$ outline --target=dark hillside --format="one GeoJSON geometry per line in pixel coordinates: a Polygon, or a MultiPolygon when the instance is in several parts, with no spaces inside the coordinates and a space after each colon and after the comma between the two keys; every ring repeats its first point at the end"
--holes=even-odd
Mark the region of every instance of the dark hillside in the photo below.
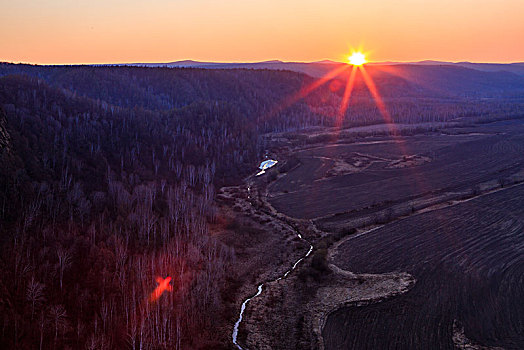
{"type": "MultiPolygon", "coordinates": [[[[443,96],[466,97],[470,98],[512,96],[517,91],[522,98],[524,91],[524,65],[519,63],[509,64],[487,64],[462,62],[458,63],[444,62],[421,62],[405,64],[400,63],[382,64],[378,63],[366,65],[366,68],[385,96],[420,96],[432,97],[443,96]]],[[[275,61],[252,63],[212,63],[206,62],[182,61],[163,64],[136,64],[136,66],[161,67],[181,67],[204,68],[212,71],[230,69],[284,70],[304,73],[312,77],[320,78],[332,71],[346,65],[335,62],[316,62],[308,63],[275,61]]]]}
{"type": "Polygon", "coordinates": [[[107,104],[56,89],[37,79],[24,76],[0,77],[0,104],[6,107],[7,124],[2,117],[2,136],[7,131],[10,137],[10,152],[1,152],[0,187],[0,223],[1,243],[0,310],[4,316],[4,336],[0,338],[1,348],[121,348],[130,343],[185,348],[211,346],[221,335],[212,321],[217,314],[224,314],[220,294],[225,282],[224,270],[232,260],[231,250],[210,237],[208,224],[216,221],[215,186],[234,181],[250,171],[258,154],[254,129],[235,108],[225,103],[194,103],[177,110],[154,113],[143,109],[111,108],[107,104]],[[175,291],[156,303],[148,303],[157,276],[172,276],[175,291]]]}
{"type": "Polygon", "coordinates": [[[7,125],[7,119],[5,113],[1,107],[0,109],[0,152],[4,152],[8,148],[9,144],[9,135],[7,132],[6,123],[7,125]]]}
{"type": "MultiPolygon", "coordinates": [[[[260,131],[288,131],[313,126],[332,126],[336,123],[350,68],[302,98],[299,92],[311,86],[316,80],[304,74],[288,71],[237,69],[155,68],[115,66],[38,66],[0,63],[0,76],[13,75],[28,75],[76,97],[86,97],[108,108],[136,108],[156,112],[178,109],[196,102],[225,103],[235,108],[260,131]]],[[[387,110],[395,122],[406,123],[445,121],[461,118],[498,118],[502,115],[517,115],[522,109],[524,79],[510,73],[492,73],[451,66],[370,66],[366,68],[384,101],[387,110]]],[[[353,126],[383,123],[384,119],[363,79],[362,74],[357,73],[353,92],[342,126],[353,126]]],[[[335,64],[322,64],[334,69],[335,64]]]]}
{"type": "Polygon", "coordinates": [[[305,75],[289,71],[281,72],[270,70],[255,71],[249,70],[211,70],[187,68],[181,69],[95,66],[40,66],[0,64],[0,75],[17,74],[24,74],[42,79],[50,85],[70,91],[78,95],[101,100],[113,105],[132,108],[137,107],[153,110],[168,110],[185,106],[197,101],[208,101],[235,102],[242,113],[261,113],[273,106],[274,102],[297,91],[304,85],[311,83],[313,79],[305,75]]]}

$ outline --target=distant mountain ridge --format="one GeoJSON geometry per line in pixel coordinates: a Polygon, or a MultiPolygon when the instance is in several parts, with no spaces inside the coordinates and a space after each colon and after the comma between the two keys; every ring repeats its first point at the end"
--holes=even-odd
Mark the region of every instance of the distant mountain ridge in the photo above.
{"type": "Polygon", "coordinates": [[[450,65],[463,67],[483,71],[490,72],[505,71],[514,73],[520,75],[524,75],[524,62],[504,63],[476,63],[464,61],[460,62],[434,61],[436,60],[423,60],[425,61],[411,62],[406,63],[392,62],[385,63],[379,62],[373,64],[382,65],[388,64],[393,65],[401,64],[422,65],[450,65]]]}
{"type": "MultiPolygon", "coordinates": [[[[501,64],[497,63],[444,62],[427,60],[426,61],[401,63],[402,62],[381,62],[367,63],[366,69],[382,92],[387,96],[413,96],[448,97],[452,96],[465,97],[521,97],[524,93],[524,63],[501,64]]],[[[315,78],[323,77],[332,72],[348,65],[344,63],[326,60],[317,62],[295,62],[269,61],[249,63],[220,63],[187,60],[167,63],[144,63],[130,64],[133,66],[179,68],[220,69],[251,69],[258,70],[263,69],[292,71],[306,74],[315,78]]],[[[347,79],[350,68],[341,74],[336,78],[342,80],[347,79]]],[[[357,74],[356,87],[361,79],[357,74]]]]}
{"type": "MultiPolygon", "coordinates": [[[[314,77],[318,77],[322,76],[335,65],[344,65],[345,63],[328,60],[324,60],[313,62],[286,62],[279,60],[272,60],[257,62],[203,62],[191,60],[178,61],[163,63],[143,63],[117,64],[122,65],[152,67],[178,67],[182,68],[187,67],[196,68],[219,69],[232,69],[236,68],[253,69],[263,69],[288,70],[305,73],[314,77]]],[[[453,62],[430,60],[422,60],[424,61],[406,62],[397,62],[393,61],[381,62],[371,62],[366,65],[371,66],[398,66],[396,65],[433,66],[446,65],[457,66],[485,72],[500,72],[504,71],[524,76],[524,62],[506,63],[483,63],[461,62],[453,62]]]]}

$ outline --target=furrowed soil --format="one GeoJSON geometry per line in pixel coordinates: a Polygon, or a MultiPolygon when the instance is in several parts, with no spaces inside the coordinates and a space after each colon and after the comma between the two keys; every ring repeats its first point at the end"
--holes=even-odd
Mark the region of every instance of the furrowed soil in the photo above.
{"type": "Polygon", "coordinates": [[[245,298],[254,295],[259,282],[267,282],[262,293],[249,302],[239,329],[239,341],[244,349],[451,349],[455,347],[471,349],[519,349],[524,347],[524,211],[524,120],[512,120],[459,128],[454,127],[406,137],[373,136],[357,139],[341,139],[331,143],[288,145],[274,149],[279,165],[260,178],[251,179],[241,186],[222,190],[223,212],[233,219],[238,214],[258,230],[244,230],[233,225],[221,233],[223,241],[237,250],[238,263],[230,269],[238,287],[232,289],[231,306],[238,309],[245,298]],[[303,254],[307,245],[296,237],[297,231],[313,245],[313,253],[285,278],[270,283],[303,254]]]}
{"type": "Polygon", "coordinates": [[[294,217],[306,219],[324,218],[331,215],[352,212],[372,207],[389,206],[395,203],[404,202],[445,191],[458,191],[488,182],[501,180],[524,167],[524,129],[521,125],[509,129],[504,133],[461,135],[446,135],[440,134],[386,139],[381,143],[367,144],[363,143],[327,145],[294,153],[301,164],[271,185],[269,202],[279,211],[294,217]]]}
{"type": "Polygon", "coordinates": [[[342,268],[361,273],[382,273],[398,271],[406,271],[414,276],[418,282],[409,292],[381,303],[364,307],[341,308],[330,315],[323,331],[325,349],[454,349],[454,322],[461,324],[467,337],[473,344],[510,349],[524,349],[524,225],[524,185],[519,185],[451,207],[410,217],[353,239],[349,239],[338,247],[334,262],[342,268]]]}

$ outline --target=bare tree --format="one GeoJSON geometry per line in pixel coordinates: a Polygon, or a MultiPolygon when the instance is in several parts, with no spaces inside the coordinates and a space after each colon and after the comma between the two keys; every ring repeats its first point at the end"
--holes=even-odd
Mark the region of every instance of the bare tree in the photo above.
{"type": "Polygon", "coordinates": [[[67,314],[66,310],[63,305],[54,305],[50,307],[49,314],[50,318],[54,324],[55,330],[55,336],[54,340],[55,346],[59,333],[63,334],[67,328],[68,324],[67,319],[67,314]]]}
{"type": "Polygon", "coordinates": [[[41,310],[39,319],[38,320],[39,330],[40,334],[39,349],[42,350],[44,334],[45,333],[45,329],[48,323],[47,320],[45,312],[45,310],[41,310]]]}
{"type": "Polygon", "coordinates": [[[64,271],[71,266],[72,260],[72,255],[69,249],[67,249],[61,246],[60,245],[57,249],[58,264],[59,274],[60,288],[62,291],[63,285],[63,279],[64,271]]]}
{"type": "Polygon", "coordinates": [[[45,285],[35,280],[33,275],[27,287],[26,294],[27,299],[31,304],[31,320],[33,320],[34,315],[35,307],[41,304],[45,300],[43,291],[45,285]]]}

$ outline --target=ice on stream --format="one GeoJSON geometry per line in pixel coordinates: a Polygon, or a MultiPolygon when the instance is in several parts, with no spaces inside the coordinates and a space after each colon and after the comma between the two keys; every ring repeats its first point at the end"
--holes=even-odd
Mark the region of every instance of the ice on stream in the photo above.
{"type": "Polygon", "coordinates": [[[278,163],[278,161],[276,160],[269,159],[269,160],[262,161],[259,167],[259,169],[262,169],[255,175],[258,176],[259,176],[265,173],[266,170],[272,167],[278,163]]]}

